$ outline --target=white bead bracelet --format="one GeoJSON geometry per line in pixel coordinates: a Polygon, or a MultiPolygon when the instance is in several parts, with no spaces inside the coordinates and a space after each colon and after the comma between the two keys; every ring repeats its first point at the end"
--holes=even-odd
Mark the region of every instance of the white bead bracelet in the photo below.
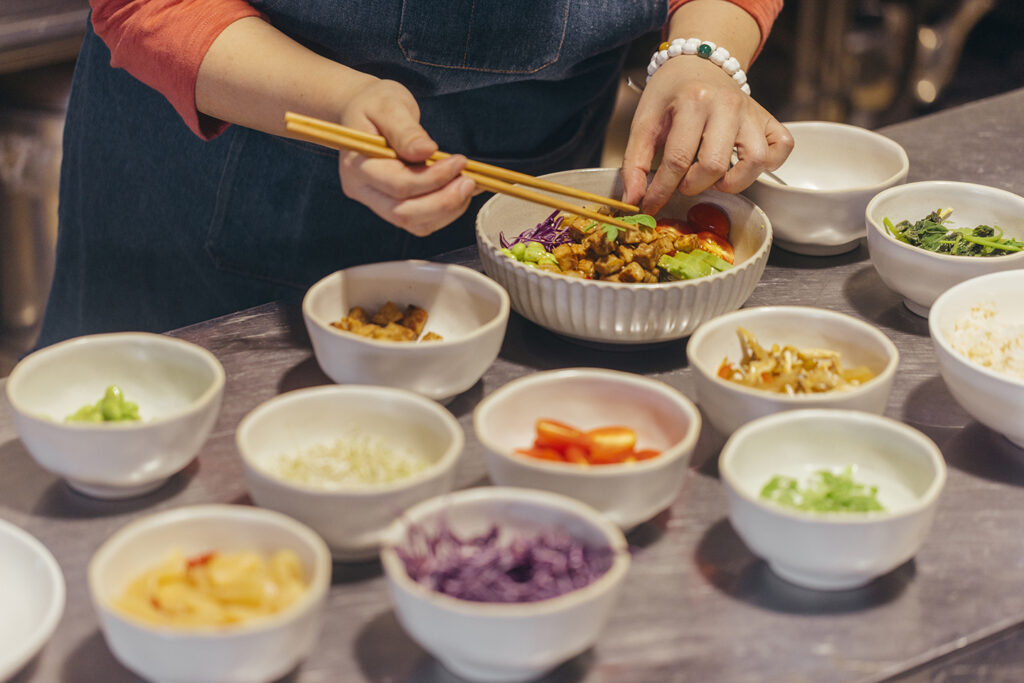
{"type": "Polygon", "coordinates": [[[749,95],[750,89],[745,72],[740,67],[740,63],[723,47],[717,47],[715,43],[694,38],[683,39],[678,38],[670,42],[663,42],[653,56],[647,68],[647,82],[668,59],[681,55],[694,55],[706,59],[719,66],[738,84],[743,92],[749,95]]]}

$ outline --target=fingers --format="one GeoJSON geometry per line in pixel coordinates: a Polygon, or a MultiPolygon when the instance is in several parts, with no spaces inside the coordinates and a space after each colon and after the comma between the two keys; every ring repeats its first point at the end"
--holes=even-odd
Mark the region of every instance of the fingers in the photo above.
{"type": "Polygon", "coordinates": [[[415,99],[405,87],[394,81],[379,80],[359,93],[346,107],[341,123],[370,132],[379,132],[396,151],[401,159],[411,162],[423,162],[439,148],[420,124],[420,111],[415,99]]]}
{"type": "Polygon", "coordinates": [[[370,186],[364,186],[356,199],[367,206],[383,219],[417,236],[426,236],[448,225],[466,211],[474,194],[475,183],[468,178],[459,176],[439,190],[428,194],[403,200],[397,200],[370,186]]]}
{"type": "Polygon", "coordinates": [[[343,173],[357,166],[361,177],[360,181],[395,199],[406,199],[430,193],[440,189],[458,176],[466,165],[466,158],[460,155],[456,155],[429,165],[417,166],[408,166],[402,161],[390,159],[371,159],[354,154],[349,159],[353,164],[343,169],[343,173]]]}
{"type": "Polygon", "coordinates": [[[678,186],[681,193],[692,196],[704,191],[723,178],[730,168],[733,151],[742,124],[743,102],[739,99],[748,97],[741,92],[737,92],[734,98],[719,97],[718,106],[707,112],[697,157],[678,186]]]}
{"type": "Polygon", "coordinates": [[[769,170],[774,170],[780,167],[792,152],[794,145],[794,139],[789,131],[773,117],[769,116],[764,134],[768,147],[766,156],[765,165],[769,170]]]}
{"type": "Polygon", "coordinates": [[[764,169],[768,153],[768,146],[764,134],[757,126],[746,121],[741,124],[740,129],[736,137],[736,149],[738,161],[713,185],[715,189],[725,192],[737,193],[751,185],[764,169]]]}
{"type": "Polygon", "coordinates": [[[647,191],[647,180],[661,128],[660,122],[661,112],[655,112],[642,98],[632,122],[622,165],[623,192],[622,201],[631,204],[638,204],[647,191]]]}

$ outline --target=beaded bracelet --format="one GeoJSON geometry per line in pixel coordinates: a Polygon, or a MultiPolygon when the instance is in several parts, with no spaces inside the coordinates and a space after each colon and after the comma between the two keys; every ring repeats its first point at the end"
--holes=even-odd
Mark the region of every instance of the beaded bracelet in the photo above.
{"type": "Polygon", "coordinates": [[[669,59],[680,55],[694,55],[706,59],[719,66],[738,84],[743,92],[749,95],[750,89],[745,72],[740,67],[739,61],[730,55],[727,49],[716,46],[713,42],[692,38],[687,39],[677,38],[670,42],[663,42],[653,56],[647,68],[647,79],[648,83],[653,74],[669,59]]]}

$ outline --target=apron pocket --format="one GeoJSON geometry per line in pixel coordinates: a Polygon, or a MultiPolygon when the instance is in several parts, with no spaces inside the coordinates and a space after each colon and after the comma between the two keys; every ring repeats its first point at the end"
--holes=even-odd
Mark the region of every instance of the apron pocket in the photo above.
{"type": "Polygon", "coordinates": [[[438,67],[497,73],[534,73],[554,63],[559,59],[565,38],[570,1],[522,3],[505,0],[455,0],[448,2],[433,0],[403,0],[398,43],[407,61],[438,67]]]}

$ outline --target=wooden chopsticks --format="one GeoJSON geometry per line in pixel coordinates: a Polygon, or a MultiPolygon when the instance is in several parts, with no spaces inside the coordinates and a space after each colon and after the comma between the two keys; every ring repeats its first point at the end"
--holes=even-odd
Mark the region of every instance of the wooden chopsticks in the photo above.
{"type": "MultiPolygon", "coordinates": [[[[511,183],[517,183],[549,192],[575,197],[632,213],[639,213],[639,207],[574,188],[539,179],[532,176],[477,161],[469,160],[462,175],[470,178],[479,186],[487,190],[512,196],[594,220],[624,228],[636,227],[618,219],[575,205],[565,200],[543,194],[511,183]]],[[[319,119],[287,111],[285,118],[287,130],[304,140],[336,149],[347,149],[370,157],[398,159],[397,153],[387,145],[385,138],[319,119]]],[[[431,163],[452,156],[438,150],[426,162],[431,163]]]]}

